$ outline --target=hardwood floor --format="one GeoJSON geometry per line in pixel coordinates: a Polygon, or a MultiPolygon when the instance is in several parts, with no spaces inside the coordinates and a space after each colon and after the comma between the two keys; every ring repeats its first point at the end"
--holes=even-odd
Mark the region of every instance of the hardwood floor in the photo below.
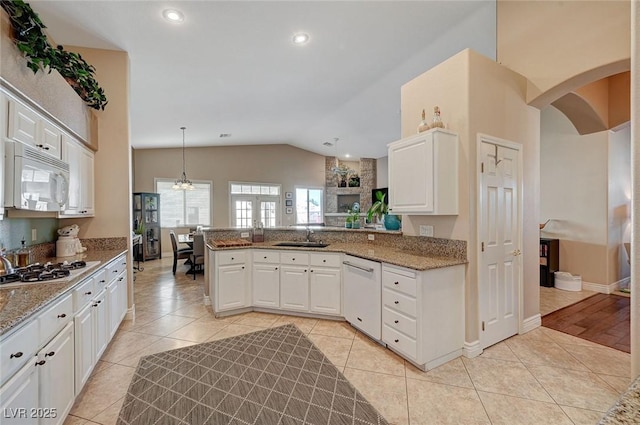
{"type": "Polygon", "coordinates": [[[614,295],[596,294],[580,302],[543,316],[542,321],[543,326],[622,351],[630,353],[630,298],[614,295]]]}

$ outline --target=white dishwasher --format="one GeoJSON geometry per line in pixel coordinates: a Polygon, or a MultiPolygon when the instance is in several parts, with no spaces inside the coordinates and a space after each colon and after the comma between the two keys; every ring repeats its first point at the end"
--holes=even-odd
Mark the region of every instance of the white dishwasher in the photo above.
{"type": "Polygon", "coordinates": [[[381,340],[381,263],[352,256],[345,255],[343,263],[344,303],[344,312],[346,320],[354,326],[376,340],[381,340]]]}

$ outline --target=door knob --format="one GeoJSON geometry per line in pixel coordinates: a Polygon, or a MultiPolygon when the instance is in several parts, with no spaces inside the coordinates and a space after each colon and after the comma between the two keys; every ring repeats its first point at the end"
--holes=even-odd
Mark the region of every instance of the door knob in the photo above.
{"type": "Polygon", "coordinates": [[[513,256],[517,256],[521,255],[521,251],[518,249],[517,249],[513,251],[512,254],[513,256]]]}

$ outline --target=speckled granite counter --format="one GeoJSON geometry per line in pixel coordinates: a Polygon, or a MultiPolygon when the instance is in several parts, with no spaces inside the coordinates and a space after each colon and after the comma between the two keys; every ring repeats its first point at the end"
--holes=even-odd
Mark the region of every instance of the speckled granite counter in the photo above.
{"type": "Polygon", "coordinates": [[[638,376],[628,389],[611,408],[600,421],[597,425],[623,425],[640,424],[640,378],[638,376]]]}
{"type": "Polygon", "coordinates": [[[208,245],[209,249],[214,250],[245,249],[267,249],[290,250],[299,250],[323,252],[337,252],[355,256],[366,259],[377,261],[421,271],[432,269],[452,266],[462,264],[466,264],[467,260],[460,257],[431,255],[419,253],[390,246],[362,243],[346,243],[342,242],[332,243],[328,246],[324,248],[292,247],[277,246],[278,241],[255,243],[249,246],[239,247],[231,247],[219,248],[208,245]]]}
{"type": "Polygon", "coordinates": [[[76,277],[63,282],[55,281],[25,284],[18,286],[0,286],[0,336],[42,309],[54,300],[71,290],[74,286],[103,265],[127,251],[119,248],[119,250],[102,250],[88,251],[83,254],[74,257],[56,258],[48,258],[44,261],[56,262],[82,260],[88,262],[101,262],[92,268],[87,268],[85,272],[76,277]]]}

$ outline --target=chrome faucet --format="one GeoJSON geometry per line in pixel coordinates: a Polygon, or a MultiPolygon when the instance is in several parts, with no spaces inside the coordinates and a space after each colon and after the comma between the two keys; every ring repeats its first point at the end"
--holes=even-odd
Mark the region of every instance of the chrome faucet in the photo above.
{"type": "Polygon", "coordinates": [[[306,227],[306,242],[311,242],[310,237],[314,232],[315,231],[311,230],[307,225],[306,227]]]}

